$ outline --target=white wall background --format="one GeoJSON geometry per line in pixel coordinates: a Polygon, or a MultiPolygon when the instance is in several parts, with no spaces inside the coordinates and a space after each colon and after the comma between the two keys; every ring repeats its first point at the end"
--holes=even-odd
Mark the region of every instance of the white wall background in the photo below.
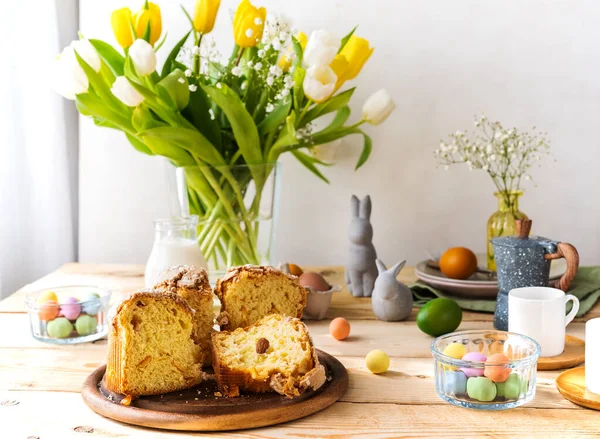
{"type": "MultiPolygon", "coordinates": [[[[406,0],[306,0],[298,1],[256,0],[269,9],[293,17],[296,27],[308,33],[324,26],[341,35],[358,23],[358,34],[369,39],[376,50],[357,81],[352,107],[357,118],[364,98],[383,86],[391,91],[399,108],[382,127],[365,127],[373,137],[374,152],[370,161],[358,173],[353,170],[361,138],[347,138],[338,165],[327,170],[332,185],[324,184],[289,157],[284,160],[283,185],[276,250],[277,259],[306,264],[342,264],[346,256],[346,236],[350,195],[372,195],[375,242],[379,255],[388,265],[406,257],[411,264],[427,256],[424,249],[463,245],[478,251],[485,250],[485,223],[495,208],[494,186],[487,175],[456,167],[446,172],[435,167],[432,152],[447,133],[472,127],[473,116],[484,112],[491,118],[524,130],[534,125],[548,132],[555,161],[547,160],[533,174],[538,186],[528,186],[520,208],[534,220],[534,233],[573,243],[579,250],[584,264],[600,264],[600,189],[598,182],[600,156],[600,3],[595,1],[503,0],[486,1],[406,0]]],[[[80,122],[80,260],[84,262],[145,262],[153,240],[152,219],[168,214],[165,168],[161,160],[137,153],[118,132],[95,127],[89,120],[80,122]]],[[[81,29],[85,35],[114,42],[109,25],[110,12],[125,4],[137,9],[141,0],[80,0],[81,29]]],[[[171,46],[188,30],[179,3],[192,10],[193,1],[159,0],[169,37],[165,47],[171,46]]],[[[214,35],[224,53],[229,54],[231,41],[230,14],[238,0],[223,0],[214,35]]]]}

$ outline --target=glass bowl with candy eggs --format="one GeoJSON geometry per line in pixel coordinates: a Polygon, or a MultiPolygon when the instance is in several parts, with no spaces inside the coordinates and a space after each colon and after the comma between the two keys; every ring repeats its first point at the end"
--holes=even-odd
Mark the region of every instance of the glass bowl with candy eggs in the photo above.
{"type": "Polygon", "coordinates": [[[25,302],[30,319],[30,326],[33,337],[41,341],[59,344],[74,344],[95,341],[107,335],[108,331],[108,322],[107,315],[111,293],[105,289],[93,286],[65,286],[52,288],[26,294],[25,302]]]}
{"type": "Polygon", "coordinates": [[[435,362],[435,380],[437,393],[444,400],[455,405],[472,409],[491,410],[502,410],[520,406],[532,400],[535,394],[537,363],[540,353],[540,345],[534,340],[521,334],[492,330],[472,330],[452,333],[436,338],[430,346],[435,362]]]}

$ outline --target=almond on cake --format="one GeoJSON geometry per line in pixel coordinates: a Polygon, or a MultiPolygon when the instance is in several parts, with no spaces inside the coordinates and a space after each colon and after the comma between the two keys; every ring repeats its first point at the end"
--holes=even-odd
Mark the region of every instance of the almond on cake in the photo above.
{"type": "Polygon", "coordinates": [[[220,393],[230,397],[239,396],[241,390],[260,393],[273,391],[289,397],[297,396],[309,388],[316,390],[322,386],[326,379],[324,366],[320,364],[307,328],[299,319],[272,313],[246,328],[238,328],[233,331],[214,332],[212,336],[213,366],[220,393]]]}
{"type": "Polygon", "coordinates": [[[131,397],[160,394],[185,389],[198,384],[201,380],[201,365],[197,361],[201,348],[193,340],[193,311],[185,301],[176,294],[146,291],[135,293],[119,305],[112,321],[109,336],[109,351],[105,376],[105,385],[108,390],[131,397]]]}
{"type": "Polygon", "coordinates": [[[195,341],[201,348],[200,355],[198,361],[206,366],[211,365],[211,351],[210,346],[215,317],[213,309],[213,301],[214,295],[209,280],[207,272],[202,268],[197,268],[193,266],[188,266],[181,265],[170,268],[160,275],[161,281],[154,285],[153,290],[158,291],[163,291],[176,294],[185,300],[190,307],[195,311],[193,319],[194,329],[193,336],[195,341]]]}
{"type": "Polygon", "coordinates": [[[231,268],[225,276],[218,280],[215,289],[215,293],[221,301],[221,313],[216,321],[222,330],[231,330],[250,325],[269,314],[283,314],[292,317],[300,318],[306,303],[307,292],[300,284],[296,276],[286,274],[274,267],[245,265],[231,268]]]}

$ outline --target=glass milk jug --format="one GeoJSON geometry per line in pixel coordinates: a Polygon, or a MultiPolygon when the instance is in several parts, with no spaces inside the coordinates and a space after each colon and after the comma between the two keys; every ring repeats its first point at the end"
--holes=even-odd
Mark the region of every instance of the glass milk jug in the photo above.
{"type": "Polygon", "coordinates": [[[145,284],[146,288],[152,287],[157,281],[158,275],[165,270],[177,265],[187,265],[201,267],[207,270],[207,263],[201,252],[197,239],[198,216],[193,215],[188,217],[176,217],[165,219],[161,219],[154,221],[155,227],[155,237],[154,244],[145,269],[145,284]]]}

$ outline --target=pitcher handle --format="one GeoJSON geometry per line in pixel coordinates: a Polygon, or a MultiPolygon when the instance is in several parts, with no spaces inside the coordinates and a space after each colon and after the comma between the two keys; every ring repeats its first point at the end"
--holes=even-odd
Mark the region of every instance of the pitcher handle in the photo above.
{"type": "Polygon", "coordinates": [[[566,271],[556,284],[555,286],[563,291],[566,291],[576,275],[579,263],[579,256],[575,247],[569,243],[559,242],[557,245],[557,253],[547,254],[544,256],[546,260],[552,260],[561,258],[565,258],[567,265],[566,271]]]}

